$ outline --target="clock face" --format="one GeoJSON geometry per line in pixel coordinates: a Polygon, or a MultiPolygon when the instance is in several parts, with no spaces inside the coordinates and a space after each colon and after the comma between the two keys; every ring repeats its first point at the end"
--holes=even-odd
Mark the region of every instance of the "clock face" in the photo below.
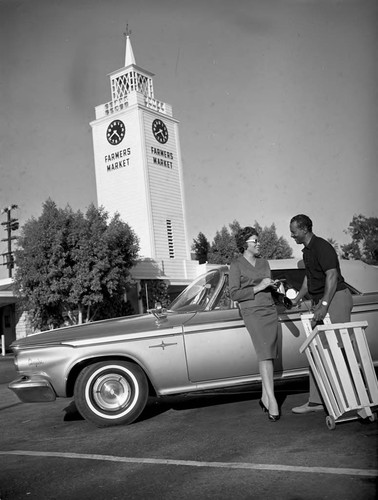
{"type": "Polygon", "coordinates": [[[125,135],[125,127],[124,123],[120,120],[113,120],[109,125],[107,129],[106,135],[107,139],[110,144],[115,145],[119,144],[123,139],[125,135]]]}
{"type": "Polygon", "coordinates": [[[168,131],[166,125],[159,119],[155,119],[152,124],[152,131],[154,136],[156,140],[162,144],[165,144],[168,140],[168,131]]]}

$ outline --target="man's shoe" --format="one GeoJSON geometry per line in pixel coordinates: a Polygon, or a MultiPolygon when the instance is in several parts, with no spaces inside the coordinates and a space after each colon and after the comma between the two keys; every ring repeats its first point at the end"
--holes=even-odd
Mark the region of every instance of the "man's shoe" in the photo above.
{"type": "Polygon", "coordinates": [[[292,408],[292,412],[296,414],[302,414],[315,412],[324,411],[324,406],[321,404],[315,404],[307,402],[301,406],[292,408]]]}

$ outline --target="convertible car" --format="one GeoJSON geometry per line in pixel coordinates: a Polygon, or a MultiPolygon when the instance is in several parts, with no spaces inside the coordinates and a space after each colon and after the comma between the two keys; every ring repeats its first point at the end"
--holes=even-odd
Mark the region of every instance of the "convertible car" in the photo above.
{"type": "MultiPolygon", "coordinates": [[[[142,412],[150,396],[157,397],[237,387],[261,382],[258,371],[258,364],[250,336],[246,330],[237,305],[228,294],[228,266],[214,266],[191,283],[171,304],[167,310],[158,307],[144,314],[96,322],[38,333],[16,340],[12,345],[19,378],[8,386],[24,402],[53,402],[57,397],[74,398],[77,409],[83,417],[99,427],[132,423],[142,412]]],[[[299,307],[291,307],[291,300],[299,289],[305,275],[301,261],[289,260],[270,261],[273,278],[280,281],[279,291],[274,293],[279,316],[279,357],[275,365],[275,378],[282,379],[308,376],[308,362],[305,355],[298,351],[306,338],[300,315],[310,312],[310,301],[304,300],[299,307]]],[[[356,261],[341,261],[342,273],[353,295],[354,305],[352,320],[357,321],[366,320],[368,324],[366,335],[374,364],[378,367],[378,269],[356,261]]]]}

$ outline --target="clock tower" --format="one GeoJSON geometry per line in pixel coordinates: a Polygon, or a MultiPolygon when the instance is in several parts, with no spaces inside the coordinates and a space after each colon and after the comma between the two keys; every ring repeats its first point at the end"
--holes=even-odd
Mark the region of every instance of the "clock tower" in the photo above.
{"type": "Polygon", "coordinates": [[[111,101],[96,107],[96,119],[90,124],[92,128],[97,192],[98,206],[102,206],[112,215],[117,211],[124,222],[128,223],[138,236],[140,245],[140,257],[157,261],[161,267],[181,269],[188,267],[183,262],[189,262],[190,256],[187,239],[183,191],[182,163],[180,149],[178,121],[173,117],[171,105],[155,99],[153,84],[153,74],[136,65],[129,34],[126,32],[126,44],[125,63],[124,67],[110,74],[111,101]]]}

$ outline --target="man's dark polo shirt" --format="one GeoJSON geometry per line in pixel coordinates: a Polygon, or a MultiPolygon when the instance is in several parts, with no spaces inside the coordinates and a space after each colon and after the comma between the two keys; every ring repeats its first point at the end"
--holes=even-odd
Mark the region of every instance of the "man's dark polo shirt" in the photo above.
{"type": "Polygon", "coordinates": [[[333,269],[337,269],[338,281],[336,291],[342,290],[347,288],[345,284],[344,279],[341,275],[339,261],[335,250],[331,244],[322,238],[313,235],[308,245],[303,248],[303,257],[306,271],[308,291],[312,299],[316,302],[322,298],[324,293],[326,280],[326,271],[333,269]]]}

